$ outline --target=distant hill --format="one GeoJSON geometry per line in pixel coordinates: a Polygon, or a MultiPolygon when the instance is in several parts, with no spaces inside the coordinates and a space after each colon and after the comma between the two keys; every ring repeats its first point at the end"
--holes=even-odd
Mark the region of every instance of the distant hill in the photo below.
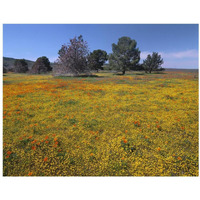
{"type": "MultiPolygon", "coordinates": [[[[3,67],[5,67],[8,71],[9,69],[9,71],[13,69],[14,67],[15,60],[16,60],[18,59],[7,57],[3,57],[3,67]]],[[[35,62],[30,60],[26,60],[25,58],[26,63],[27,62],[29,70],[30,70],[35,62]]],[[[50,64],[53,68],[54,63],[50,63],[50,64]]]]}
{"type": "MultiPolygon", "coordinates": [[[[13,69],[14,68],[14,64],[16,59],[14,58],[7,57],[3,57],[3,66],[8,70],[13,69]]],[[[31,69],[34,63],[34,61],[26,60],[25,58],[26,63],[27,62],[29,70],[31,69]]]]}

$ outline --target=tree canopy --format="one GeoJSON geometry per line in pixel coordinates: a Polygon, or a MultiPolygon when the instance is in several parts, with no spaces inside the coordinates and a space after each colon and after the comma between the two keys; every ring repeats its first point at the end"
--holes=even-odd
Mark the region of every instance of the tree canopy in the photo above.
{"type": "Polygon", "coordinates": [[[162,56],[157,54],[159,53],[153,52],[151,56],[150,53],[145,60],[143,62],[143,66],[146,73],[148,72],[151,73],[153,71],[161,71],[165,69],[160,66],[164,63],[162,58],[160,57],[162,56]]]}
{"type": "Polygon", "coordinates": [[[14,72],[19,73],[26,73],[28,70],[28,65],[26,61],[24,60],[26,59],[16,59],[14,64],[15,68],[14,67],[14,72]]]}
{"type": "Polygon", "coordinates": [[[107,52],[99,49],[98,50],[94,50],[94,51],[90,53],[88,60],[88,65],[90,69],[98,71],[98,70],[102,70],[104,68],[102,67],[104,64],[108,59],[108,57],[107,52]]]}
{"type": "Polygon", "coordinates": [[[81,34],[78,38],[76,37],[75,36],[72,40],[71,38],[70,41],[66,46],[65,44],[63,45],[62,46],[58,53],[59,55],[57,62],[56,60],[56,65],[54,69],[55,74],[56,73],[63,74],[68,74],[79,75],[80,73],[84,73],[89,71],[89,69],[87,66],[87,60],[89,53],[87,42],[83,40],[83,38],[81,34]]]}
{"type": "Polygon", "coordinates": [[[122,72],[122,74],[125,74],[125,71],[132,69],[134,69],[134,67],[136,67],[140,60],[140,53],[139,48],[135,47],[137,46],[137,42],[129,37],[120,37],[117,44],[112,43],[112,49],[113,53],[109,55],[109,63],[113,69],[117,70],[122,72]]]}
{"type": "Polygon", "coordinates": [[[34,73],[41,74],[39,73],[44,73],[48,72],[52,70],[52,68],[50,64],[50,62],[48,58],[44,56],[40,57],[36,60],[36,61],[32,67],[32,68],[31,72],[34,73]]]}

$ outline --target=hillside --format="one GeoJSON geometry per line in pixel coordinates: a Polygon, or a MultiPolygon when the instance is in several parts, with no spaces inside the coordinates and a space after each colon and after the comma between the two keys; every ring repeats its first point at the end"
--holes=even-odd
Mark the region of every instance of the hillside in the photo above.
{"type": "MultiPolygon", "coordinates": [[[[3,57],[3,67],[4,67],[8,70],[12,69],[13,67],[14,69],[14,63],[16,59],[14,58],[7,57],[3,57]]],[[[26,63],[27,62],[29,70],[30,70],[35,62],[30,60],[26,60],[25,58],[26,63]]],[[[54,63],[50,63],[53,68],[54,63]]]]}
{"type": "MultiPolygon", "coordinates": [[[[15,58],[3,57],[3,65],[6,69],[10,69],[14,68],[14,63],[16,59],[15,58]]],[[[28,64],[28,68],[31,69],[32,65],[33,67],[34,61],[26,60],[26,59],[25,60],[28,64]]]]}

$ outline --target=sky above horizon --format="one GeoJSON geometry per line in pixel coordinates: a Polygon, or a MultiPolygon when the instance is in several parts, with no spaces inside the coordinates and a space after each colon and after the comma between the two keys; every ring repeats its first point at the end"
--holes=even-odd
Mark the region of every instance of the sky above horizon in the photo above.
{"type": "Polygon", "coordinates": [[[127,36],[137,41],[137,46],[141,52],[141,62],[150,54],[153,52],[158,52],[162,57],[164,61],[163,67],[168,68],[187,68],[191,69],[198,68],[198,24],[3,24],[3,57],[22,58],[35,61],[39,57],[44,56],[48,57],[51,62],[55,61],[57,59],[59,50],[63,44],[68,44],[70,39],[76,36],[82,35],[84,40],[88,42],[89,50],[92,51],[98,49],[105,50],[108,54],[112,52],[112,43],[117,43],[119,38],[123,36],[127,36]]]}

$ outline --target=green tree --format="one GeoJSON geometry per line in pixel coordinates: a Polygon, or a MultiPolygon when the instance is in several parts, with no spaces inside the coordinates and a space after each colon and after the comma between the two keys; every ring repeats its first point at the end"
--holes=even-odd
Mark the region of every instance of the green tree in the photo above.
{"type": "Polygon", "coordinates": [[[153,52],[151,56],[150,53],[145,60],[143,62],[143,66],[146,73],[148,72],[151,73],[153,71],[161,71],[165,69],[160,66],[164,63],[162,58],[160,57],[162,56],[157,54],[159,53],[153,52]]]}
{"type": "Polygon", "coordinates": [[[88,65],[91,70],[96,70],[98,73],[98,70],[102,70],[104,68],[102,67],[104,64],[108,59],[108,57],[107,52],[99,49],[97,50],[95,50],[91,53],[90,54],[88,58],[88,65]]]}
{"type": "Polygon", "coordinates": [[[48,72],[52,70],[52,68],[50,64],[50,62],[48,58],[44,56],[40,57],[36,60],[36,61],[32,67],[32,68],[31,72],[37,74],[44,73],[48,72]]]}
{"type": "Polygon", "coordinates": [[[109,63],[112,68],[118,71],[121,71],[123,75],[124,75],[127,70],[133,69],[136,67],[140,60],[140,53],[139,48],[136,48],[137,44],[137,42],[129,37],[120,37],[117,44],[112,43],[112,49],[113,53],[109,55],[109,63]]]}
{"type": "Polygon", "coordinates": [[[28,70],[28,65],[26,61],[24,60],[26,59],[16,59],[14,64],[15,68],[14,67],[14,72],[19,73],[26,73],[28,70]]]}

